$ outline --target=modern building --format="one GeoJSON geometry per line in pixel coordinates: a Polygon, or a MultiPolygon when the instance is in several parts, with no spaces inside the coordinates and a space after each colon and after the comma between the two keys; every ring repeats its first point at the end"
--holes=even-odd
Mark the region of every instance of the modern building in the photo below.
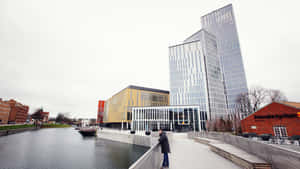
{"type": "Polygon", "coordinates": [[[18,102],[12,99],[8,101],[4,101],[10,105],[10,111],[9,116],[8,123],[25,123],[28,115],[29,107],[18,102]]]}
{"type": "Polygon", "coordinates": [[[136,131],[156,131],[160,129],[171,131],[197,131],[206,130],[206,126],[205,123],[208,118],[207,113],[201,110],[200,106],[186,105],[182,105],[178,106],[161,106],[139,107],[132,107],[132,129],[136,131]]]}
{"type": "Polygon", "coordinates": [[[103,100],[99,100],[98,103],[98,107],[97,118],[96,123],[98,124],[102,124],[103,122],[104,111],[105,101],[103,100]]]}
{"type": "Polygon", "coordinates": [[[11,108],[10,110],[10,105],[4,101],[2,101],[1,97],[0,100],[0,124],[7,124],[8,122],[9,115],[11,108]]]}
{"type": "Polygon", "coordinates": [[[124,128],[130,128],[130,125],[132,117],[132,112],[131,108],[138,106],[165,106],[169,105],[169,91],[157,89],[142,87],[130,85],[116,94],[114,95],[105,102],[103,117],[103,121],[104,125],[109,127],[124,128]]]}
{"type": "Polygon", "coordinates": [[[238,36],[231,4],[212,12],[202,17],[201,21],[203,28],[189,37],[180,44],[169,47],[170,89],[170,106],[154,104],[153,103],[143,104],[137,100],[134,103],[130,101],[128,91],[131,88],[125,89],[109,99],[105,106],[104,123],[122,123],[126,121],[127,125],[132,117],[132,126],[134,130],[155,130],[161,128],[169,130],[183,130],[187,129],[200,131],[206,129],[205,121],[222,117],[229,117],[229,113],[238,113],[239,109],[238,96],[248,91],[243,63],[240,49],[238,36]]]}
{"type": "Polygon", "coordinates": [[[242,130],[243,132],[261,134],[272,134],[273,136],[284,137],[298,135],[300,135],[300,103],[292,102],[274,102],[269,104],[247,117],[241,121],[242,130]]]}
{"type": "Polygon", "coordinates": [[[201,17],[202,28],[206,30],[216,36],[216,39],[218,51],[218,55],[221,61],[221,66],[224,78],[225,86],[225,93],[227,101],[228,109],[230,113],[235,113],[239,112],[239,108],[238,97],[243,93],[247,93],[248,91],[247,84],[243,62],[240,46],[238,34],[232,5],[230,4],[201,17]]]}
{"type": "Polygon", "coordinates": [[[135,130],[151,130],[159,128],[164,128],[168,130],[189,129],[200,131],[201,130],[206,130],[206,126],[205,121],[222,117],[227,118],[230,113],[239,113],[239,108],[238,97],[243,93],[248,92],[244,69],[237,31],[235,23],[232,6],[231,4],[201,17],[202,29],[195,33],[179,44],[169,47],[170,89],[170,106],[133,107],[133,120],[132,125],[135,130]],[[192,119],[188,119],[190,125],[186,125],[185,121],[179,118],[187,117],[192,119]],[[183,116],[186,113],[191,116],[183,116]],[[180,124],[181,120],[185,125],[180,124]],[[173,110],[176,106],[176,111],[173,110]]]}
{"type": "Polygon", "coordinates": [[[224,89],[224,82],[219,58],[217,54],[217,48],[216,37],[205,30],[202,29],[188,38],[181,44],[169,47],[170,80],[170,99],[171,105],[198,105],[201,112],[204,112],[208,117],[213,119],[219,117],[227,115],[227,110],[226,99],[224,89]]]}

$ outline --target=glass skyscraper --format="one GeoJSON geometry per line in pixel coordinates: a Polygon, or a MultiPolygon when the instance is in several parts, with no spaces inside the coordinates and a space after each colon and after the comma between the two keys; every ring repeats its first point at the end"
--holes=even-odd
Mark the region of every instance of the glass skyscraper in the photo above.
{"type": "Polygon", "coordinates": [[[170,106],[132,107],[132,126],[135,131],[164,129],[174,131],[181,131],[190,130],[199,131],[206,130],[206,121],[222,117],[227,118],[229,113],[235,113],[239,111],[237,99],[239,95],[248,91],[236,27],[232,7],[232,5],[228,5],[202,17],[201,20],[203,28],[189,37],[180,44],[169,47],[170,89],[170,106]]]}
{"type": "Polygon", "coordinates": [[[222,70],[225,83],[225,93],[229,112],[234,113],[239,111],[239,105],[237,101],[240,94],[248,92],[246,79],[242,57],[241,53],[239,40],[235,20],[232,6],[231,4],[226,6],[201,17],[201,21],[202,27],[209,32],[216,36],[216,40],[218,49],[218,56],[220,57],[222,70]]]}
{"type": "Polygon", "coordinates": [[[217,46],[216,37],[204,30],[200,30],[187,39],[181,44],[169,47],[170,82],[170,101],[171,105],[199,105],[201,112],[207,113],[208,118],[214,118],[225,115],[227,114],[226,99],[224,89],[224,83],[221,69],[220,60],[217,54],[217,46]]]}

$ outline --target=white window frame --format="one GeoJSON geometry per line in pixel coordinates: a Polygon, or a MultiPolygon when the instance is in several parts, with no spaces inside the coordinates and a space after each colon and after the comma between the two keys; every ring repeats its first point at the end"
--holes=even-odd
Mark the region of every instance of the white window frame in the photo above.
{"type": "Polygon", "coordinates": [[[274,134],[275,136],[284,137],[288,137],[288,134],[285,126],[274,126],[273,128],[274,134]]]}

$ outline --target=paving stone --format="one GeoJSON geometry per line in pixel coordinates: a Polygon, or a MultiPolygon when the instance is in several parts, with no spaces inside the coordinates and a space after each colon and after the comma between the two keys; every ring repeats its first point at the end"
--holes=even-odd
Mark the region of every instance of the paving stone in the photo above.
{"type": "Polygon", "coordinates": [[[169,137],[171,149],[171,153],[169,154],[170,162],[170,169],[241,169],[239,166],[224,158],[211,151],[207,145],[201,144],[198,143],[191,139],[188,139],[186,134],[176,133],[169,137]]]}

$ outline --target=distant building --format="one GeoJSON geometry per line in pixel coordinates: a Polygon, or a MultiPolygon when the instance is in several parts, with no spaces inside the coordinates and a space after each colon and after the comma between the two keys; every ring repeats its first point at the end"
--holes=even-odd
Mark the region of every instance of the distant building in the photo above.
{"type": "Polygon", "coordinates": [[[227,115],[227,110],[226,99],[224,89],[224,84],[219,57],[217,54],[217,45],[215,36],[202,29],[185,40],[183,44],[181,44],[169,47],[170,78],[170,95],[171,105],[198,105],[201,112],[204,112],[209,119],[215,119],[215,118],[227,115]]]}
{"type": "Polygon", "coordinates": [[[98,106],[97,119],[96,123],[98,124],[102,124],[103,122],[104,111],[105,101],[103,100],[99,100],[98,102],[98,106]]]}
{"type": "Polygon", "coordinates": [[[0,124],[6,124],[8,123],[9,115],[11,108],[10,110],[10,105],[4,101],[3,102],[1,98],[0,101],[0,124]]]}
{"type": "Polygon", "coordinates": [[[8,122],[11,123],[25,123],[27,119],[29,108],[29,106],[24,105],[12,99],[8,101],[4,101],[10,105],[10,110],[8,122]]]}
{"type": "Polygon", "coordinates": [[[116,94],[114,95],[105,102],[103,118],[103,122],[105,126],[111,127],[122,128],[129,128],[131,123],[132,115],[132,107],[143,106],[165,106],[169,105],[169,91],[157,89],[143,87],[130,85],[116,94]]]}
{"type": "Polygon", "coordinates": [[[292,102],[274,102],[264,107],[247,117],[241,121],[242,129],[243,132],[261,134],[272,134],[273,136],[284,137],[296,135],[300,135],[300,103],[292,102]]]}
{"type": "Polygon", "coordinates": [[[232,5],[230,4],[226,6],[211,12],[201,17],[201,22],[202,28],[206,30],[216,36],[216,39],[218,51],[218,55],[221,61],[221,66],[224,78],[225,89],[225,93],[227,100],[227,102],[229,113],[239,113],[239,104],[237,100],[240,94],[248,92],[246,77],[244,67],[240,46],[238,34],[232,5]]]}
{"type": "Polygon", "coordinates": [[[47,123],[48,121],[49,116],[49,112],[42,112],[42,116],[43,116],[42,122],[47,123]]]}

